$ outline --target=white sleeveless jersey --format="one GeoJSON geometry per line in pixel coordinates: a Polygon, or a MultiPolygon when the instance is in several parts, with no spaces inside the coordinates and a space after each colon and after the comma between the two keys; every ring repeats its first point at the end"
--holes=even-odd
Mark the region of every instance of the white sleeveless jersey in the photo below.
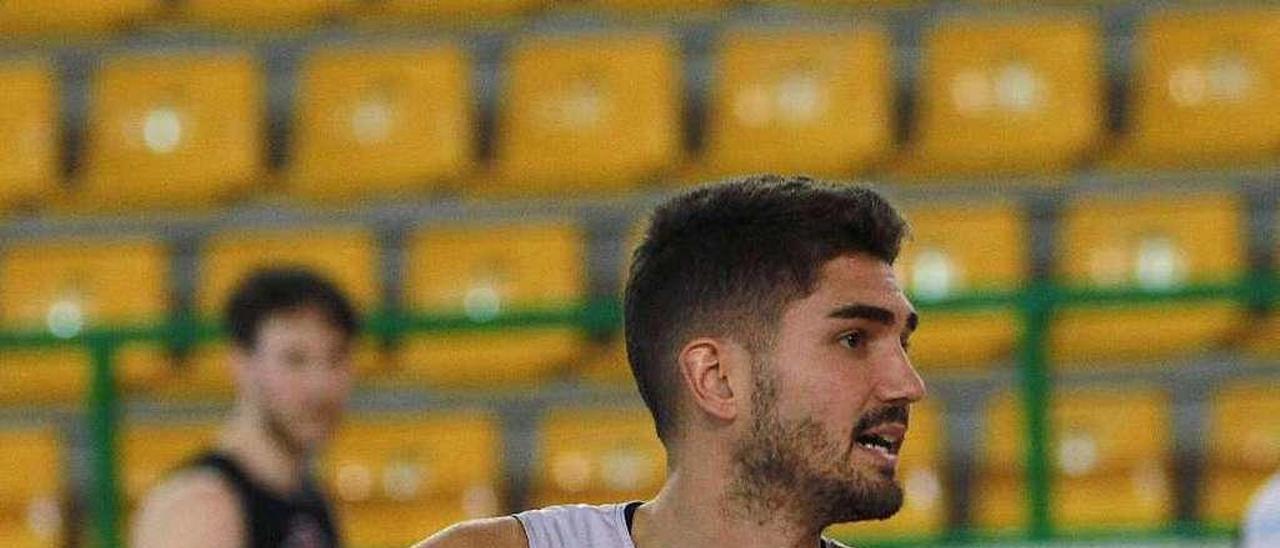
{"type": "Polygon", "coordinates": [[[514,516],[522,525],[529,541],[529,548],[635,548],[628,529],[625,517],[626,504],[591,505],[576,504],[542,508],[519,513],[514,516]]]}
{"type": "MultiPolygon", "coordinates": [[[[632,540],[625,515],[627,504],[588,505],[584,504],[553,506],[519,513],[514,516],[521,524],[529,541],[529,548],[636,548],[632,540]]],[[[822,548],[847,548],[843,544],[824,538],[821,543],[822,548]]]]}

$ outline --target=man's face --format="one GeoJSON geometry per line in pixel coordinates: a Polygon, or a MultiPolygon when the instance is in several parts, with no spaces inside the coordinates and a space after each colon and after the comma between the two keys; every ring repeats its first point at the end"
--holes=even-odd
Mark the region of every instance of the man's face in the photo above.
{"type": "Polygon", "coordinates": [[[891,266],[866,255],[845,255],[825,263],[814,293],[790,304],[784,309],[769,355],[753,357],[752,425],[735,450],[739,493],[772,512],[787,511],[795,521],[823,527],[834,522],[889,518],[902,506],[902,488],[895,478],[897,455],[906,434],[909,404],[924,398],[926,388],[907,358],[905,346],[917,320],[914,311],[898,286],[891,266]]]}
{"type": "Polygon", "coordinates": [[[259,408],[267,430],[293,454],[307,454],[323,446],[332,435],[341,418],[351,386],[350,348],[344,333],[332,324],[324,314],[312,307],[272,314],[259,327],[256,346],[243,356],[246,385],[241,387],[259,408]]]}

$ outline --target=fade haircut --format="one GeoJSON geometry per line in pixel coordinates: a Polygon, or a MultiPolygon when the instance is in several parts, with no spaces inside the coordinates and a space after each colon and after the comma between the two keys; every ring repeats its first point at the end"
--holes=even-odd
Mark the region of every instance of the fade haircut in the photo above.
{"type": "Polygon", "coordinates": [[[303,267],[286,266],[260,269],[253,272],[241,281],[228,300],[224,312],[225,326],[234,344],[243,349],[250,350],[255,348],[261,326],[270,317],[279,313],[310,309],[317,310],[350,341],[359,329],[359,318],[354,307],[338,287],[330,281],[303,267]]]}
{"type": "Polygon", "coordinates": [[[892,265],[907,229],[905,221],[889,203],[872,189],[850,185],[833,186],[802,177],[759,175],[697,188],[668,200],[656,209],[641,245],[635,251],[625,294],[625,334],[628,358],[639,392],[654,418],[659,438],[669,447],[676,428],[680,386],[676,364],[677,354],[686,342],[697,336],[731,336],[755,353],[772,347],[772,334],[787,304],[812,294],[824,263],[849,253],[864,253],[892,265]]]}

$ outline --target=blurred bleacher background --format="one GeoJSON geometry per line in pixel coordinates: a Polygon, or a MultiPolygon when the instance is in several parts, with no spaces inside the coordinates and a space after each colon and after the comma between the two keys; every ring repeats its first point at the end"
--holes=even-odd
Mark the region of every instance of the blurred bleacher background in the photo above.
{"type": "Polygon", "coordinates": [[[101,545],[121,527],[91,527],[105,515],[124,519],[144,489],[211,436],[232,392],[222,344],[191,319],[211,320],[233,281],[257,263],[281,261],[310,264],[340,281],[366,311],[380,311],[358,353],[359,386],[347,424],[318,467],[335,495],[353,546],[405,545],[453,521],[556,502],[631,500],[654,493],[664,477],[661,452],[632,387],[617,332],[619,285],[645,213],[660,197],[696,182],[751,171],[795,172],[874,183],[904,208],[915,229],[898,269],[926,319],[911,351],[932,392],[915,415],[903,469],[908,506],[892,520],[837,530],[860,545],[1089,539],[1114,543],[1229,544],[1251,491],[1280,466],[1280,317],[1276,314],[1280,171],[1280,7],[1267,3],[1096,1],[1023,2],[634,0],[0,0],[0,439],[0,546],[101,545]],[[94,384],[94,363],[112,365],[115,391],[94,384]]]}

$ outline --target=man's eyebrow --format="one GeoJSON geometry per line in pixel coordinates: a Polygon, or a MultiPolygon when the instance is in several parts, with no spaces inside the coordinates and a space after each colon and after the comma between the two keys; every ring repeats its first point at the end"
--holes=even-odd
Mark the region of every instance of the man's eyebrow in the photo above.
{"type": "MultiPolygon", "coordinates": [[[[887,325],[894,325],[896,316],[894,312],[882,307],[858,303],[851,303],[832,310],[828,315],[829,318],[844,319],[865,319],[887,325]]],[[[917,312],[911,311],[906,318],[906,329],[914,332],[919,322],[919,318],[917,312]]]]}

